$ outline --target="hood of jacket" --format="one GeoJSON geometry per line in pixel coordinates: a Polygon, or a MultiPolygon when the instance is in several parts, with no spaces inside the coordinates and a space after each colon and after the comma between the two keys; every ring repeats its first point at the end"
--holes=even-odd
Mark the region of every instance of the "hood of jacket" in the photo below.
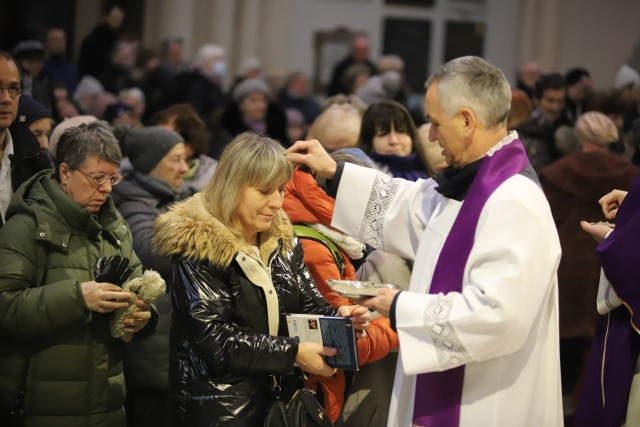
{"type": "Polygon", "coordinates": [[[128,201],[141,201],[155,209],[174,202],[180,198],[180,193],[170,187],[167,183],[136,171],[132,171],[123,181],[114,187],[111,196],[116,206],[128,201]]]}
{"type": "MultiPolygon", "coordinates": [[[[222,223],[205,208],[203,193],[198,193],[188,199],[171,207],[168,212],[159,216],[155,224],[154,245],[158,253],[164,256],[179,257],[206,261],[217,267],[226,267],[230,265],[238,252],[251,253],[250,245],[239,239],[222,223]]],[[[292,250],[294,243],[294,236],[290,221],[281,209],[276,214],[270,230],[266,233],[261,234],[260,256],[266,265],[270,255],[279,248],[283,254],[292,250]]]]}
{"type": "Polygon", "coordinates": [[[611,191],[613,183],[628,183],[626,189],[638,170],[630,163],[617,154],[608,152],[579,152],[565,156],[542,170],[542,178],[564,191],[585,200],[598,200],[602,195],[611,191]]]}
{"type": "Polygon", "coordinates": [[[335,200],[328,195],[320,188],[311,174],[304,172],[299,169],[295,169],[292,178],[285,187],[285,196],[283,204],[283,208],[293,223],[319,223],[330,226],[335,204],[335,200]]]}
{"type": "Polygon", "coordinates": [[[121,219],[110,197],[105,201],[97,215],[93,215],[70,198],[55,180],[53,170],[46,170],[38,173],[20,187],[13,197],[7,212],[7,219],[16,214],[24,214],[34,217],[37,224],[35,240],[47,241],[49,245],[64,253],[68,252],[68,244],[71,237],[71,229],[78,230],[86,230],[88,236],[92,238],[103,232],[114,243],[119,246],[126,236],[128,229],[119,227],[121,219]]]}

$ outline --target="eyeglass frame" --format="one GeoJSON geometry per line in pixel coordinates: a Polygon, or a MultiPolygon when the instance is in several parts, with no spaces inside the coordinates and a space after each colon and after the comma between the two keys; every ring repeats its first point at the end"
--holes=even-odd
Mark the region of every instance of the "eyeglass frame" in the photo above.
{"type": "Polygon", "coordinates": [[[77,168],[76,171],[80,172],[84,177],[88,179],[90,183],[94,185],[96,188],[104,184],[109,180],[112,187],[118,184],[124,179],[123,175],[117,173],[110,175],[102,172],[90,173],[85,172],[77,168]],[[96,178],[97,175],[104,175],[103,179],[98,182],[96,178]]]}
{"type": "Polygon", "coordinates": [[[6,87],[0,86],[0,97],[5,90],[11,99],[15,99],[19,97],[22,93],[22,88],[19,86],[12,86],[6,87]],[[11,91],[16,89],[17,93],[12,95],[11,91]]]}

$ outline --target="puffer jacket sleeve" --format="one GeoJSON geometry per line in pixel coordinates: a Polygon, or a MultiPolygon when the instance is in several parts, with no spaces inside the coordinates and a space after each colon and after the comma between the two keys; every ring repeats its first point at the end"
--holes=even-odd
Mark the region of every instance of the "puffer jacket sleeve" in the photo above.
{"type": "Polygon", "coordinates": [[[357,340],[359,365],[363,365],[372,363],[385,357],[391,351],[399,348],[399,340],[398,336],[391,327],[389,318],[381,316],[370,321],[370,326],[365,337],[357,340]]]}
{"type": "Polygon", "coordinates": [[[337,307],[345,305],[351,305],[350,301],[331,289],[326,282],[327,279],[342,279],[334,258],[330,250],[322,244],[311,239],[301,239],[304,250],[305,262],[315,282],[318,289],[324,297],[327,302],[333,307],[337,307]]]}
{"type": "Polygon", "coordinates": [[[145,203],[137,201],[126,201],[119,205],[118,208],[126,221],[129,225],[133,238],[133,249],[144,265],[145,269],[151,269],[157,271],[169,286],[171,279],[171,261],[169,257],[164,257],[157,254],[153,249],[152,243],[154,222],[158,216],[159,212],[145,203]]]}
{"type": "Polygon", "coordinates": [[[295,280],[299,287],[301,298],[301,312],[305,314],[319,314],[333,316],[337,316],[337,309],[330,307],[316,286],[315,282],[304,262],[304,251],[299,239],[296,236],[294,244],[292,257],[291,257],[295,280]]]}
{"type": "Polygon", "coordinates": [[[179,339],[187,340],[200,358],[205,361],[209,371],[219,374],[231,372],[247,374],[280,374],[292,371],[298,348],[298,338],[272,336],[266,333],[257,333],[246,327],[239,326],[236,322],[235,304],[224,272],[212,268],[204,263],[185,260],[179,260],[174,268],[174,286],[172,290],[172,299],[174,310],[174,322],[173,331],[179,335],[179,339]]]}
{"type": "Polygon", "coordinates": [[[38,335],[49,333],[74,323],[86,321],[90,316],[90,312],[83,298],[79,282],[75,280],[65,280],[41,286],[37,282],[37,270],[44,270],[44,265],[37,265],[45,262],[47,252],[34,241],[35,225],[32,219],[21,215],[14,215],[7,224],[0,229],[0,258],[2,265],[0,272],[0,334],[18,341],[27,341],[38,335]]]}

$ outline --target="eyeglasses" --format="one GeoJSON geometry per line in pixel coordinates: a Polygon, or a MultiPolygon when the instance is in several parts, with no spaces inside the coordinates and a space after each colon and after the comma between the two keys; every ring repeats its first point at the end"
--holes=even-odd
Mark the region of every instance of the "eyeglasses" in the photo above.
{"type": "Polygon", "coordinates": [[[122,174],[117,174],[109,175],[105,173],[86,173],[77,168],[77,171],[90,180],[90,182],[96,186],[99,186],[103,184],[109,179],[111,185],[114,186],[121,182],[123,178],[122,174]]]}
{"type": "Polygon", "coordinates": [[[0,86],[0,96],[4,90],[5,91],[7,92],[10,98],[14,99],[19,96],[22,92],[22,90],[19,86],[15,86],[5,87],[0,86]]]}

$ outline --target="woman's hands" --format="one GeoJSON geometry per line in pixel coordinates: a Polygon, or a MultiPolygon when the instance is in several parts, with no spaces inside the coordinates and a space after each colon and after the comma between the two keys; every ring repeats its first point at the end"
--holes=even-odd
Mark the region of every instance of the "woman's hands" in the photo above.
{"type": "Polygon", "coordinates": [[[366,331],[369,326],[369,322],[371,315],[367,308],[359,305],[354,305],[350,306],[342,306],[338,308],[339,315],[345,318],[352,318],[356,332],[356,336],[359,338],[366,336],[366,331]]]}
{"type": "MultiPolygon", "coordinates": [[[[332,375],[337,371],[326,363],[323,356],[332,356],[336,355],[336,349],[322,346],[320,344],[308,342],[303,342],[298,344],[298,351],[296,355],[295,362],[302,370],[311,374],[315,374],[327,377],[332,375]]],[[[369,326],[370,314],[367,308],[357,305],[352,306],[342,306],[338,308],[339,315],[346,318],[352,318],[357,337],[363,337],[369,326]]]]}
{"type": "Polygon", "coordinates": [[[126,308],[130,305],[131,293],[123,291],[121,287],[110,283],[100,283],[93,281],[80,283],[82,294],[89,309],[99,313],[108,313],[120,308],[126,308]]]}
{"type": "Polygon", "coordinates": [[[151,318],[151,306],[143,300],[139,299],[135,301],[137,308],[138,309],[131,314],[125,317],[124,324],[125,324],[124,333],[134,333],[138,332],[144,328],[148,323],[151,318]]]}
{"type": "MultiPolygon", "coordinates": [[[[119,286],[109,283],[99,283],[94,281],[82,282],[80,286],[84,298],[87,305],[90,310],[100,313],[108,313],[120,308],[126,308],[130,306],[132,297],[130,293],[122,290],[119,286]]],[[[125,318],[125,332],[134,333],[138,332],[146,326],[151,318],[151,309],[150,305],[139,298],[135,303],[137,310],[125,318]]]]}
{"type": "Polygon", "coordinates": [[[324,359],[323,356],[334,356],[336,353],[336,349],[322,346],[320,344],[308,342],[301,342],[298,346],[298,351],[296,355],[295,362],[302,370],[311,374],[315,374],[327,377],[333,375],[336,371],[336,369],[329,366],[324,359]]]}

